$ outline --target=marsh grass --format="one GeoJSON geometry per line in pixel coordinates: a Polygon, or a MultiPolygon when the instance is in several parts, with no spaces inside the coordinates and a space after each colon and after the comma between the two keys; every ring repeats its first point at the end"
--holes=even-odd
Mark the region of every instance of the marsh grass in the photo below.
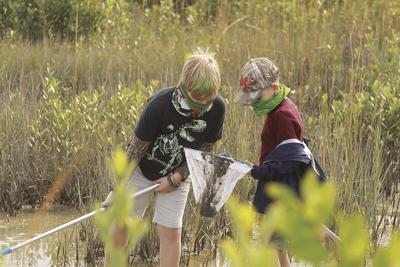
{"type": "MultiPolygon", "coordinates": [[[[219,1],[209,6],[206,1],[197,1],[180,13],[175,12],[171,1],[161,1],[160,5],[148,6],[133,5],[124,11],[123,23],[109,31],[68,42],[49,37],[33,42],[13,37],[4,37],[0,43],[0,189],[0,207],[11,214],[19,210],[23,204],[38,206],[58,201],[84,210],[105,197],[111,181],[107,161],[116,147],[125,145],[146,100],[155,90],[177,84],[184,58],[197,47],[208,47],[215,52],[221,69],[223,83],[221,94],[227,101],[228,107],[223,140],[217,145],[216,152],[227,151],[236,157],[258,163],[259,135],[263,119],[254,115],[250,109],[243,109],[233,104],[240,67],[251,57],[265,56],[272,58],[280,68],[283,82],[293,89],[291,96],[302,113],[306,126],[306,135],[311,138],[311,147],[328,175],[337,184],[338,208],[348,214],[358,211],[366,215],[376,245],[381,228],[393,229],[399,227],[399,158],[397,152],[400,147],[398,139],[400,106],[400,59],[400,22],[397,1],[327,1],[315,2],[271,1],[265,2],[253,1],[219,1]],[[49,191],[58,181],[60,185],[49,202],[49,191]],[[390,217],[390,228],[383,218],[390,217]],[[382,87],[390,88],[381,94],[382,87]]],[[[196,234],[193,226],[195,205],[191,197],[185,211],[183,243],[187,245],[193,235],[197,236],[192,247],[194,252],[215,251],[221,238],[231,234],[230,220],[223,209],[214,219],[201,218],[196,234]]],[[[158,248],[155,231],[148,216],[149,232],[133,253],[132,258],[155,258],[158,248]]],[[[97,237],[91,226],[83,226],[86,238],[88,261],[98,257],[97,237]]],[[[246,178],[238,183],[235,193],[241,201],[250,201],[255,189],[253,180],[246,178]]]]}

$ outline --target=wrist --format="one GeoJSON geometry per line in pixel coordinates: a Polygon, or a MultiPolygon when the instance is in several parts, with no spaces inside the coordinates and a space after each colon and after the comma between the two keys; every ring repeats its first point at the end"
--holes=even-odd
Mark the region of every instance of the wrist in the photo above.
{"type": "Polygon", "coordinates": [[[254,165],[250,172],[250,174],[254,179],[258,179],[258,166],[256,165],[254,165]]]}
{"type": "Polygon", "coordinates": [[[178,172],[176,172],[172,174],[172,177],[177,184],[178,182],[178,184],[184,180],[182,175],[178,172]]]}
{"type": "Polygon", "coordinates": [[[167,180],[170,186],[174,188],[178,188],[180,186],[180,182],[176,180],[177,179],[173,177],[175,176],[171,173],[170,172],[167,176],[167,180]]]}

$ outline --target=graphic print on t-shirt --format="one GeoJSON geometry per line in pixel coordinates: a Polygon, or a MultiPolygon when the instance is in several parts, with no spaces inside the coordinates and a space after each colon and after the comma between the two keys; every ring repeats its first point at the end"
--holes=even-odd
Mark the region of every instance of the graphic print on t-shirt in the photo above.
{"type": "Polygon", "coordinates": [[[197,139],[191,135],[191,131],[192,132],[200,133],[205,131],[207,127],[207,123],[203,120],[194,120],[180,126],[178,129],[175,129],[173,125],[169,124],[166,128],[167,133],[159,136],[154,143],[150,153],[146,153],[146,158],[149,160],[153,160],[159,163],[164,167],[159,173],[162,175],[166,175],[169,171],[174,169],[180,165],[183,162],[184,158],[183,146],[179,144],[178,136],[185,140],[189,142],[193,142],[197,139]],[[162,160],[159,158],[165,158],[166,155],[169,159],[168,162],[162,160]],[[157,155],[162,156],[164,157],[157,157],[157,155]]]}

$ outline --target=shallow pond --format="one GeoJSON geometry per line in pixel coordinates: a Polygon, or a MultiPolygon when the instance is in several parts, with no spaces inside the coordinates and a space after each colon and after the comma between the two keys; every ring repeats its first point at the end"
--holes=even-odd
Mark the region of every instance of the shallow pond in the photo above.
{"type": "MultiPolygon", "coordinates": [[[[80,227],[74,226],[65,230],[46,237],[17,250],[10,254],[0,259],[0,266],[61,266],[65,265],[70,266],[87,266],[82,256],[85,250],[85,243],[79,241],[78,234],[80,227]],[[65,264],[67,262],[73,264],[65,264]]],[[[12,246],[78,217],[83,215],[74,209],[69,208],[57,207],[57,209],[43,212],[27,209],[13,217],[9,217],[4,213],[0,213],[0,249],[10,246],[12,246]]],[[[230,265],[218,251],[216,258],[211,260],[200,256],[191,256],[190,266],[211,266],[226,267],[230,265]]],[[[380,241],[380,245],[386,245],[390,239],[388,235],[382,235],[380,241]]],[[[292,266],[308,266],[297,262],[292,264],[292,266]]],[[[143,264],[135,264],[135,266],[144,267],[153,265],[143,264]]],[[[96,265],[103,266],[100,261],[96,265]]]]}
{"type": "MultiPolygon", "coordinates": [[[[62,266],[65,262],[65,258],[75,266],[87,266],[83,258],[76,258],[78,253],[80,257],[84,254],[85,248],[83,243],[79,241],[78,235],[79,227],[74,226],[62,231],[48,236],[14,251],[11,254],[4,256],[0,262],[0,266],[62,266]]],[[[4,213],[0,213],[0,249],[15,245],[21,242],[34,237],[36,235],[42,233],[82,215],[76,210],[68,208],[57,208],[56,210],[40,212],[30,209],[26,209],[14,217],[9,217],[4,213]]],[[[210,261],[198,256],[192,256],[190,266],[229,266],[218,253],[217,259],[210,261]]],[[[134,264],[141,267],[150,266],[147,264],[134,264]]],[[[101,261],[97,265],[103,266],[101,261]]]]}
{"type": "MultiPolygon", "coordinates": [[[[23,241],[31,238],[38,234],[51,229],[72,219],[80,216],[80,213],[73,209],[61,208],[54,211],[45,211],[41,212],[30,210],[26,210],[14,217],[9,217],[2,213],[0,215],[0,247],[3,248],[15,245],[23,241]]],[[[71,227],[70,229],[51,235],[41,240],[37,241],[15,251],[10,254],[5,256],[2,263],[5,266],[44,266],[57,265],[61,257],[68,251],[75,251],[76,245],[74,241],[76,227],[71,227]],[[61,244],[70,249],[60,251],[61,244]]]]}

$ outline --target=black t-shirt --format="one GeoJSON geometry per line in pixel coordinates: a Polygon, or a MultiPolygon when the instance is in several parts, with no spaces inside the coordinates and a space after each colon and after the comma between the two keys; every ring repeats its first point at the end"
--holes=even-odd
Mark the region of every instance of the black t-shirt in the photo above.
{"type": "Polygon", "coordinates": [[[166,175],[174,170],[185,161],[184,147],[195,149],[199,149],[202,144],[206,142],[213,143],[222,138],[223,123],[225,112],[225,104],[223,99],[219,96],[215,99],[211,108],[200,117],[185,116],[178,112],[173,105],[172,98],[176,87],[161,90],[150,98],[136,126],[135,131],[136,136],[143,141],[151,143],[145,155],[140,162],[139,165],[145,177],[150,180],[155,180],[166,175]]]}

